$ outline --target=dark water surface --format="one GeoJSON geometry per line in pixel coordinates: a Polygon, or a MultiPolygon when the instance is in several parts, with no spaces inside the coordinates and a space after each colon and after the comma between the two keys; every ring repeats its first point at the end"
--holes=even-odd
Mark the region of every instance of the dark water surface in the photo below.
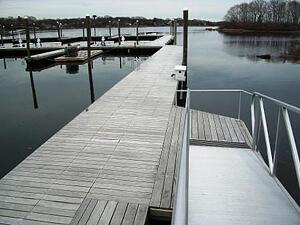
{"type": "MultiPolygon", "coordinates": [[[[300,103],[300,64],[286,61],[279,56],[288,50],[290,41],[295,39],[295,37],[272,36],[265,37],[249,36],[229,36],[213,32],[209,32],[194,28],[189,37],[190,42],[189,57],[189,87],[192,89],[243,89],[252,92],[256,91],[299,107],[300,103]],[[272,54],[271,60],[265,60],[259,59],[255,56],[262,54],[272,54]]],[[[238,110],[238,94],[222,93],[216,94],[194,93],[191,100],[193,108],[220,114],[237,118],[238,110]]],[[[300,205],[300,194],[294,167],[285,129],[283,122],[281,121],[280,126],[278,152],[279,150],[279,160],[277,172],[279,178],[286,186],[295,199],[300,205]]],[[[274,147],[276,131],[278,107],[271,103],[265,100],[265,108],[270,137],[272,151],[274,151],[274,147]]],[[[243,95],[241,117],[246,122],[250,131],[250,106],[251,98],[243,95]]],[[[295,115],[291,112],[291,120],[299,153],[300,147],[300,115],[295,115]]],[[[261,130],[260,135],[259,148],[266,161],[266,154],[263,130],[261,130]]]]}
{"type": "Polygon", "coordinates": [[[36,99],[36,103],[33,95],[31,82],[30,73],[25,71],[26,63],[23,59],[5,59],[6,65],[6,69],[4,69],[4,60],[0,59],[0,100],[1,104],[0,117],[0,122],[1,126],[0,133],[0,178],[13,168],[21,161],[84,109],[91,104],[92,98],[91,93],[94,93],[94,100],[101,96],[115,84],[138,66],[145,58],[136,59],[132,57],[121,58],[117,57],[96,58],[93,62],[92,78],[94,90],[91,90],[88,69],[88,64],[73,66],[60,65],[38,72],[33,72],[32,77],[35,90],[36,99]]]}
{"type": "MultiPolygon", "coordinates": [[[[0,122],[1,126],[0,133],[0,178],[8,172],[29,154],[91,103],[90,86],[87,64],[76,67],[57,66],[40,72],[33,72],[33,77],[38,108],[34,110],[34,104],[29,72],[25,72],[25,62],[21,59],[6,59],[6,70],[2,59],[0,66],[0,122]]],[[[286,52],[289,46],[289,41],[296,39],[295,37],[271,36],[266,37],[246,36],[227,36],[195,27],[190,29],[189,38],[189,70],[188,74],[189,87],[193,89],[221,89],[234,88],[260,92],[300,107],[300,64],[286,61],[279,57],[282,53],[286,52]],[[260,54],[270,54],[274,57],[270,60],[263,60],[256,58],[260,54]]],[[[98,57],[93,63],[93,77],[95,98],[99,97],[136,67],[138,63],[132,58],[122,58],[122,69],[120,69],[120,59],[116,57],[103,59],[98,57]]],[[[192,107],[198,109],[230,116],[237,117],[238,96],[231,94],[192,94],[192,107]]],[[[286,139],[286,135],[284,131],[284,126],[281,126],[278,177],[284,182],[297,201],[300,202],[300,198],[291,156],[286,139]]],[[[277,108],[266,102],[267,119],[272,143],[274,144],[277,114],[277,108]]],[[[298,146],[300,146],[300,116],[290,114],[298,146]]],[[[243,96],[242,119],[246,121],[249,127],[250,110],[249,105],[251,99],[243,96]]],[[[72,36],[81,35],[82,30],[63,30],[64,36],[72,36]]],[[[140,28],[140,31],[156,31],[169,32],[168,26],[161,28],[140,28]]],[[[97,35],[108,35],[108,29],[97,29],[97,35]]],[[[121,29],[123,34],[135,33],[134,28],[121,29]]],[[[38,34],[38,36],[56,36],[56,31],[38,34]]],[[[265,157],[263,138],[261,131],[260,146],[265,157]]],[[[179,29],[179,43],[181,43],[181,29],[179,29]]],[[[115,35],[116,30],[112,30],[115,35]]]]}

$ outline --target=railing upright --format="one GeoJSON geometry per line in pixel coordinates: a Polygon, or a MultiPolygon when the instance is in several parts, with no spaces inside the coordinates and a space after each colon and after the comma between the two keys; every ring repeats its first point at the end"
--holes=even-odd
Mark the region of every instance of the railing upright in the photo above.
{"type": "Polygon", "coordinates": [[[238,108],[239,106],[238,111],[238,119],[242,118],[241,117],[241,106],[242,96],[242,92],[239,92],[239,103],[238,108]]]}
{"type": "Polygon", "coordinates": [[[296,144],[294,136],[293,131],[290,120],[289,115],[289,114],[286,108],[282,108],[282,112],[285,125],[288,136],[289,143],[291,148],[292,156],[294,163],[296,173],[298,182],[298,186],[300,190],[300,165],[298,153],[296,144]]]}
{"type": "Polygon", "coordinates": [[[189,174],[189,142],[190,134],[189,136],[190,126],[190,91],[188,88],[186,97],[185,118],[184,129],[183,136],[182,149],[179,162],[180,162],[178,177],[178,183],[176,193],[176,197],[173,216],[172,217],[172,225],[179,225],[188,224],[188,196],[189,174]]]}
{"type": "Polygon", "coordinates": [[[278,142],[280,126],[281,112],[281,107],[279,106],[277,122],[276,134],[274,147],[274,151],[273,166],[273,174],[271,175],[276,176],[276,173],[278,161],[278,142]]]}
{"type": "Polygon", "coordinates": [[[260,107],[261,116],[263,128],[265,140],[265,142],[267,150],[268,163],[271,174],[273,174],[273,160],[271,148],[268,129],[266,118],[264,107],[263,101],[261,97],[259,97],[259,101],[260,107]]]}

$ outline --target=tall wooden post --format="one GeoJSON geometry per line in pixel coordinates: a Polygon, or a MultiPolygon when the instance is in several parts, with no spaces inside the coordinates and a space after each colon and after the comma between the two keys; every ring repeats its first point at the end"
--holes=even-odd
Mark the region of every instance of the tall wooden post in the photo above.
{"type": "Polygon", "coordinates": [[[96,37],[96,17],[98,16],[94,15],[93,16],[93,21],[94,33],[94,37],[96,37]]]}
{"type": "Polygon", "coordinates": [[[59,42],[61,38],[60,25],[59,21],[57,21],[57,30],[58,36],[59,42]]]}
{"type": "Polygon", "coordinates": [[[177,42],[177,21],[178,20],[174,19],[174,43],[176,46],[177,42]]]}
{"type": "Polygon", "coordinates": [[[34,107],[34,109],[37,109],[38,108],[38,104],[37,99],[35,87],[33,76],[32,69],[30,68],[29,70],[30,80],[32,92],[34,107]]]}
{"type": "Polygon", "coordinates": [[[111,26],[111,21],[109,21],[109,37],[113,36],[112,35],[111,26]]]}
{"type": "Polygon", "coordinates": [[[82,31],[83,39],[85,36],[85,24],[86,23],[82,22],[82,31]]]}
{"type": "Polygon", "coordinates": [[[14,37],[14,27],[12,23],[11,25],[11,30],[12,40],[16,39],[14,37]]]}
{"type": "Polygon", "coordinates": [[[28,19],[29,18],[25,17],[25,23],[26,35],[26,39],[27,55],[29,61],[31,57],[30,52],[30,37],[29,24],[28,19]]]}
{"type": "Polygon", "coordinates": [[[86,16],[86,20],[87,36],[87,45],[88,57],[88,61],[90,61],[91,57],[91,25],[90,16],[88,15],[86,16]]]}
{"type": "Polygon", "coordinates": [[[35,23],[33,23],[33,27],[34,37],[34,42],[35,46],[37,46],[37,42],[36,33],[35,23]]]}
{"type": "Polygon", "coordinates": [[[183,12],[183,63],[181,63],[185,66],[187,66],[188,47],[188,9],[184,9],[183,12]]]}
{"type": "Polygon", "coordinates": [[[118,19],[118,40],[120,46],[121,44],[121,32],[120,23],[120,19],[118,19]]]}
{"type": "Polygon", "coordinates": [[[139,44],[139,20],[136,20],[136,42],[138,46],[139,44]]]}
{"type": "Polygon", "coordinates": [[[63,36],[63,28],[62,30],[63,24],[61,23],[59,25],[60,31],[60,35],[61,39],[63,36]]]}
{"type": "Polygon", "coordinates": [[[3,36],[4,34],[4,30],[5,26],[1,26],[1,45],[4,46],[3,36]]]}
{"type": "Polygon", "coordinates": [[[89,78],[90,90],[91,102],[92,104],[95,100],[94,87],[93,81],[92,68],[92,62],[90,61],[88,61],[88,70],[89,78]]]}

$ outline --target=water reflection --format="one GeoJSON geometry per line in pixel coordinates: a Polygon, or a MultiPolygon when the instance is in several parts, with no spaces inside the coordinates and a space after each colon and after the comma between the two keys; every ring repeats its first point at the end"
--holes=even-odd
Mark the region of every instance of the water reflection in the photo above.
{"type": "Polygon", "coordinates": [[[35,86],[33,77],[33,73],[31,69],[29,72],[30,80],[31,87],[33,100],[34,105],[34,109],[38,109],[38,104],[36,94],[35,86]]]}
{"type": "Polygon", "coordinates": [[[94,87],[93,80],[92,67],[92,63],[93,65],[92,61],[88,61],[88,73],[89,77],[90,93],[91,102],[92,104],[95,100],[94,87]]]}
{"type": "Polygon", "coordinates": [[[4,69],[6,70],[7,69],[6,60],[7,59],[3,58],[4,69]]]}
{"type": "Polygon", "coordinates": [[[273,36],[269,37],[261,36],[252,36],[234,35],[234,36],[222,34],[224,51],[229,54],[235,56],[241,57],[245,57],[251,61],[257,62],[258,61],[264,60],[268,62],[277,63],[284,63],[288,62],[297,63],[297,59],[288,59],[282,56],[289,51],[291,41],[298,39],[295,37],[289,37],[273,36]],[[263,59],[256,57],[259,55],[264,55],[267,54],[272,57],[269,59],[263,59]]]}
{"type": "Polygon", "coordinates": [[[69,74],[78,74],[79,72],[79,64],[67,64],[66,67],[66,73],[69,74]]]}

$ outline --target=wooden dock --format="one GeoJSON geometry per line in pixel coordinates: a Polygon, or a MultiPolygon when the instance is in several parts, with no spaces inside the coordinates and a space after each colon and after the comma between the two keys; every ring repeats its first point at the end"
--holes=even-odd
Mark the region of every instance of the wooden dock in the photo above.
{"type": "MultiPolygon", "coordinates": [[[[174,66],[182,63],[182,48],[177,46],[165,46],[101,97],[86,110],[79,115],[41,146],[0,181],[0,224],[97,224],[144,224],[148,213],[148,208],[155,201],[153,189],[157,184],[161,158],[167,129],[177,83],[171,76],[174,66]]],[[[163,193],[166,199],[171,196],[168,191],[172,182],[168,181],[163,193]]],[[[169,171],[176,165],[173,160],[169,167],[169,171]]],[[[168,199],[165,204],[168,208],[172,200],[168,199]]],[[[170,145],[174,148],[176,141],[170,145]]]]}
{"type": "MultiPolygon", "coordinates": [[[[115,43],[111,45],[104,46],[96,45],[91,45],[91,50],[98,51],[100,50],[121,53],[127,53],[129,52],[135,54],[144,54],[148,52],[152,54],[164,46],[169,44],[173,42],[174,38],[172,35],[164,35],[162,36],[154,36],[149,36],[148,39],[144,38],[140,39],[140,44],[136,45],[135,39],[131,36],[122,44],[115,43]],[[147,40],[143,43],[142,40],[147,40]]],[[[27,52],[26,48],[22,47],[7,47],[5,48],[0,48],[0,57],[3,58],[7,57],[26,56],[27,52]]],[[[64,51],[65,46],[53,46],[35,47],[31,46],[30,50],[32,57],[36,54],[49,53],[47,52],[55,51],[59,52],[60,51],[64,51]]],[[[81,46],[79,50],[87,50],[87,46],[81,46]]],[[[75,42],[70,41],[71,44],[75,42]]],[[[76,38],[73,40],[77,40],[76,38]]],[[[111,39],[114,40],[114,38],[111,39]]],[[[98,40],[101,41],[101,39],[98,40]]]]}
{"type": "MultiPolygon", "coordinates": [[[[88,60],[88,52],[86,51],[81,50],[78,52],[78,56],[75,57],[61,56],[54,59],[57,62],[65,63],[66,62],[83,62],[88,60]]],[[[98,56],[104,52],[101,50],[92,50],[91,53],[91,58],[94,58],[98,56]]]]}

